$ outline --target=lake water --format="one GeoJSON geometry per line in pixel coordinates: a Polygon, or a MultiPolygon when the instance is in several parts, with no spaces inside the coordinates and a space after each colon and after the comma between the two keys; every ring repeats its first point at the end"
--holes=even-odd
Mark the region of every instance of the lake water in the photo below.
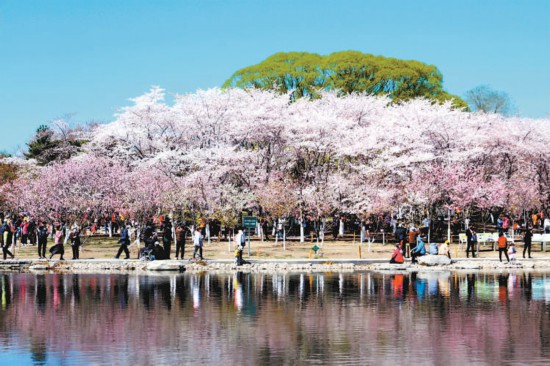
{"type": "Polygon", "coordinates": [[[428,274],[384,274],[363,272],[350,274],[179,274],[160,276],[109,274],[45,275],[0,273],[0,358],[2,365],[158,365],[199,364],[222,365],[295,365],[303,364],[362,365],[397,365],[401,364],[452,365],[550,364],[550,274],[523,273],[481,274],[432,273],[428,274]]]}

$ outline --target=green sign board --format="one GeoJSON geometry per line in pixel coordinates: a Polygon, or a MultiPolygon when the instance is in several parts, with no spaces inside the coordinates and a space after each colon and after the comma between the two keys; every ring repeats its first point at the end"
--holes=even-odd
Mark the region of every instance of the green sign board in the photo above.
{"type": "Polygon", "coordinates": [[[258,219],[254,216],[243,216],[242,221],[244,229],[245,228],[249,229],[253,229],[256,227],[258,219]]]}

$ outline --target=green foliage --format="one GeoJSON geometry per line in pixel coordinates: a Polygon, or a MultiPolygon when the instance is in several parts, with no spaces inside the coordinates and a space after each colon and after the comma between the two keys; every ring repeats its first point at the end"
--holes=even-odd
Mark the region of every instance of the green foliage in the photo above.
{"type": "Polygon", "coordinates": [[[281,93],[291,93],[291,100],[306,96],[310,98],[318,98],[318,90],[337,90],[344,95],[358,92],[376,95],[383,94],[389,95],[393,102],[405,101],[413,98],[424,97],[441,103],[454,98],[453,106],[461,108],[468,106],[463,100],[444,91],[442,85],[442,76],[440,72],[435,66],[412,60],[402,60],[380,56],[376,56],[355,51],[343,51],[324,56],[303,52],[278,53],[271,56],[259,64],[247,67],[236,72],[224,83],[223,87],[256,88],[265,90],[274,89],[281,93]]]}
{"type": "Polygon", "coordinates": [[[0,161],[0,186],[1,186],[7,183],[16,179],[17,177],[17,171],[18,169],[16,165],[11,164],[0,161]]]}
{"type": "Polygon", "coordinates": [[[76,139],[68,135],[64,138],[58,137],[56,133],[49,127],[45,125],[41,125],[37,130],[35,136],[27,143],[28,151],[24,154],[27,159],[36,159],[39,165],[45,165],[51,162],[55,161],[68,159],[79,151],[85,141],[76,139]]]}

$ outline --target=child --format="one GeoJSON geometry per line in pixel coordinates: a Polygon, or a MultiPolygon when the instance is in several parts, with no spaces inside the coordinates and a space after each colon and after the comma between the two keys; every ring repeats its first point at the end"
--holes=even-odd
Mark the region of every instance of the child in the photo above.
{"type": "Polygon", "coordinates": [[[516,263],[516,248],[513,242],[509,244],[508,253],[510,260],[510,262],[514,264],[516,263]]]}
{"type": "Polygon", "coordinates": [[[401,264],[405,261],[404,260],[402,250],[400,244],[396,244],[396,248],[392,254],[392,256],[390,262],[392,264],[394,263],[401,264]]]}
{"type": "Polygon", "coordinates": [[[447,255],[450,260],[451,258],[449,247],[449,242],[447,239],[441,246],[439,249],[439,255],[447,255]]]}

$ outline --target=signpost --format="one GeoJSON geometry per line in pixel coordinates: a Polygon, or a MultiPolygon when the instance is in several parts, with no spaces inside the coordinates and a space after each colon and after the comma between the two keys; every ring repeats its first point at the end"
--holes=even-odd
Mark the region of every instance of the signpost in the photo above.
{"type": "Polygon", "coordinates": [[[253,216],[243,216],[242,219],[242,224],[243,226],[246,230],[248,234],[248,255],[250,258],[250,230],[255,229],[257,225],[258,219],[257,217],[253,216]]]}

